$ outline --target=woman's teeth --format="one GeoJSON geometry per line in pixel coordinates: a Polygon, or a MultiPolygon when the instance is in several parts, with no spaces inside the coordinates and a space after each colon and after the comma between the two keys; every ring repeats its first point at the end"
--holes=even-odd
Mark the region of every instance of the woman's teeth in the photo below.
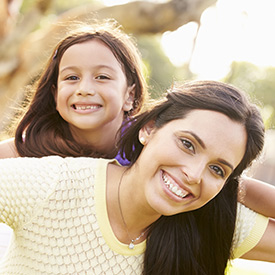
{"type": "Polygon", "coordinates": [[[182,198],[184,198],[190,193],[184,193],[182,190],[178,189],[178,187],[169,181],[169,179],[165,176],[167,175],[162,174],[163,179],[165,184],[171,192],[178,196],[182,198]]]}

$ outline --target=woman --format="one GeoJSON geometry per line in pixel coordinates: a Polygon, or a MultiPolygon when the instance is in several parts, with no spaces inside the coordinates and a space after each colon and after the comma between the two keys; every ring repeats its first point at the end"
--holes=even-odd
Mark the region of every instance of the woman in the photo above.
{"type": "MultiPolygon", "coordinates": [[[[193,82],[176,89],[150,111],[136,117],[136,122],[128,128],[121,142],[121,148],[131,162],[130,168],[122,167],[115,161],[84,158],[61,158],[56,156],[41,158],[21,158],[1,160],[0,167],[1,221],[14,228],[15,237],[0,269],[2,274],[15,273],[19,270],[23,274],[64,274],[85,272],[89,274],[140,274],[142,270],[146,274],[223,274],[228,261],[243,243],[238,241],[231,247],[235,223],[238,182],[238,178],[242,172],[262,150],[264,138],[264,128],[260,114],[256,107],[247,101],[243,94],[231,86],[216,82],[193,82]]],[[[248,236],[249,231],[236,230],[234,240],[248,236]]]]}

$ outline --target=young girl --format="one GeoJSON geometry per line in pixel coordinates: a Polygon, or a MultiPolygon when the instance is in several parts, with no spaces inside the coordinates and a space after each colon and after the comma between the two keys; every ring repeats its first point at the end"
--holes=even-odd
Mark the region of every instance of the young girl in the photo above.
{"type": "Polygon", "coordinates": [[[142,61],[139,53],[132,40],[117,27],[109,23],[91,26],[83,26],[71,33],[56,46],[48,63],[37,84],[36,91],[27,111],[16,130],[15,139],[15,147],[12,139],[0,146],[0,157],[33,156],[40,157],[49,155],[72,156],[104,156],[110,158],[116,156],[117,152],[115,145],[116,135],[124,119],[139,112],[147,96],[147,88],[142,69],[142,61]]]}
{"type": "MultiPolygon", "coordinates": [[[[116,161],[90,158],[63,158],[56,156],[41,158],[17,158],[0,160],[0,192],[1,196],[0,213],[1,221],[12,227],[15,233],[12,244],[0,268],[2,274],[49,274],[142,274],[223,274],[228,261],[246,242],[248,236],[255,226],[262,222],[250,215],[247,230],[237,229],[234,234],[238,183],[238,178],[242,172],[262,150],[264,139],[264,126],[259,112],[255,106],[249,103],[243,94],[231,86],[216,82],[194,82],[175,89],[164,100],[151,110],[135,118],[135,122],[125,132],[121,141],[122,149],[132,164],[128,168],[120,166],[116,161]],[[234,241],[231,249],[233,234],[234,241]]],[[[266,252],[266,247],[261,245],[260,251],[266,252]]],[[[273,239],[266,233],[272,244],[273,239]]],[[[252,250],[257,254],[257,247],[252,250]]]]}
{"type": "MultiPolygon", "coordinates": [[[[129,37],[118,29],[111,25],[102,24],[89,27],[83,27],[71,33],[57,45],[52,54],[44,71],[39,79],[33,99],[27,111],[16,130],[15,143],[13,139],[0,144],[0,157],[4,158],[22,156],[40,157],[49,155],[70,156],[92,156],[110,158],[116,157],[122,165],[129,162],[125,159],[121,158],[115,145],[117,132],[129,115],[134,115],[139,112],[147,95],[146,83],[143,76],[140,55],[129,37]]],[[[264,185],[255,184],[254,180],[245,180],[243,184],[249,183],[247,189],[248,196],[243,196],[242,200],[249,203],[254,194],[275,194],[274,188],[266,187],[273,190],[265,191],[264,185]],[[253,191],[249,191],[250,186],[254,187],[253,191]]],[[[254,204],[253,209],[265,215],[275,213],[272,199],[268,203],[263,195],[262,199],[265,203],[254,204]],[[266,209],[262,209],[262,205],[267,205],[266,209]]],[[[245,217],[237,224],[241,226],[245,221],[245,217]]],[[[263,234],[262,230],[258,230],[257,235],[263,234]]],[[[251,247],[257,244],[251,241],[251,247]]]]}

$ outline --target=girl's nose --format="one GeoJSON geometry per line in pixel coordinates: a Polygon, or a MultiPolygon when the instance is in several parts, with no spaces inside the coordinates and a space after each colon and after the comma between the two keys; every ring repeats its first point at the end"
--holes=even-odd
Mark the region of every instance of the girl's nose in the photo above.
{"type": "Polygon", "coordinates": [[[95,95],[95,93],[94,89],[86,89],[80,88],[82,89],[78,89],[76,93],[77,95],[82,96],[86,96],[91,95],[89,96],[95,95]]]}
{"type": "Polygon", "coordinates": [[[90,80],[84,79],[83,79],[80,84],[76,92],[77,95],[87,96],[90,95],[95,95],[95,90],[90,80]]]}

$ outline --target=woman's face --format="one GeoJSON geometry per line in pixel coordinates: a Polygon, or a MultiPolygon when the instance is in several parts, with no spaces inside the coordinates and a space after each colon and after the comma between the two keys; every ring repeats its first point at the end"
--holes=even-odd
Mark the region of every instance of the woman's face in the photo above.
{"type": "Polygon", "coordinates": [[[139,169],[140,177],[140,184],[144,184],[144,190],[145,200],[150,209],[156,213],[163,215],[171,215],[196,209],[201,207],[218,194],[223,187],[227,179],[243,158],[246,146],[247,136],[244,126],[232,120],[223,114],[218,112],[206,110],[193,110],[184,119],[180,119],[169,122],[161,128],[156,130],[154,128],[146,127],[140,131],[140,137],[145,137],[145,145],[135,166],[139,169]]]}

